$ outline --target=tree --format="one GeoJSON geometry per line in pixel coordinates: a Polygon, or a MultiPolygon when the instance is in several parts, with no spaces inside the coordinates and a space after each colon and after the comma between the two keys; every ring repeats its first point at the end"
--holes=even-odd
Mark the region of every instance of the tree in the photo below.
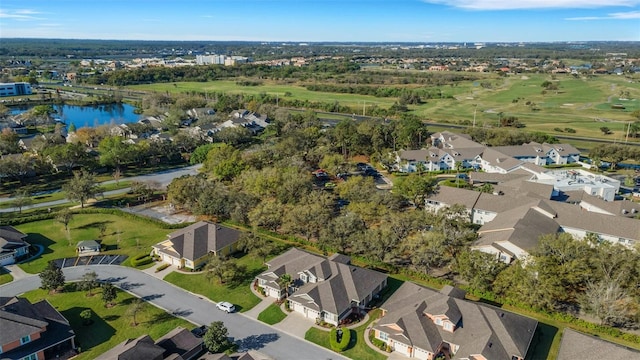
{"type": "Polygon", "coordinates": [[[485,183],[480,186],[476,188],[474,188],[483,193],[489,193],[489,194],[493,193],[494,189],[493,185],[489,183],[485,183]]]}
{"type": "Polygon", "coordinates": [[[80,316],[83,320],[83,324],[86,325],[90,325],[91,323],[91,318],[93,314],[92,310],[90,309],[84,309],[80,314],[80,316]]]}
{"type": "Polygon", "coordinates": [[[500,272],[505,269],[507,265],[503,262],[499,261],[494,255],[478,251],[464,250],[456,257],[456,270],[461,276],[473,288],[480,291],[491,290],[491,286],[500,272]]]}
{"type": "Polygon", "coordinates": [[[14,195],[14,199],[11,203],[13,206],[19,209],[19,213],[21,213],[23,207],[29,206],[29,205],[33,204],[33,201],[29,194],[26,190],[18,190],[14,195]]]}
{"type": "Polygon", "coordinates": [[[213,321],[209,326],[203,337],[203,342],[206,349],[212,353],[220,353],[230,348],[232,344],[228,338],[228,330],[221,321],[213,321]]]}
{"type": "Polygon", "coordinates": [[[264,199],[259,203],[249,212],[248,216],[250,223],[254,226],[263,227],[275,232],[280,226],[285,213],[285,207],[278,200],[272,199],[264,199]]]}
{"type": "Polygon", "coordinates": [[[226,272],[229,265],[229,260],[214,254],[211,254],[203,270],[205,273],[205,277],[209,279],[210,281],[214,278],[218,278],[219,283],[222,284],[225,276],[225,272],[226,272]]]}
{"type": "Polygon", "coordinates": [[[238,244],[238,248],[246,253],[251,255],[262,259],[263,263],[266,261],[266,257],[270,255],[275,248],[274,244],[270,241],[264,237],[257,235],[253,233],[243,233],[240,238],[238,244]]]}
{"type": "Polygon", "coordinates": [[[139,298],[135,298],[131,303],[129,307],[126,311],[127,315],[131,317],[133,322],[132,323],[133,327],[138,325],[137,318],[138,313],[141,311],[144,306],[144,302],[139,298]]]}
{"type": "Polygon", "coordinates": [[[207,155],[206,160],[203,165],[203,170],[212,174],[214,178],[224,181],[230,181],[242,172],[245,168],[245,164],[241,156],[241,153],[231,145],[223,144],[221,146],[211,149],[207,155]]]}
{"type": "Polygon", "coordinates": [[[635,322],[635,318],[637,313],[640,308],[631,296],[615,281],[601,281],[596,283],[590,282],[587,286],[585,293],[582,300],[582,304],[587,312],[592,314],[600,319],[602,325],[615,326],[624,326],[635,322]]]}
{"type": "Polygon", "coordinates": [[[399,178],[394,186],[394,190],[399,194],[403,196],[413,203],[418,208],[423,208],[426,197],[434,190],[434,181],[432,177],[423,176],[413,173],[412,173],[407,176],[399,178]]]}
{"type": "Polygon", "coordinates": [[[90,160],[90,157],[82,143],[74,142],[69,143],[51,146],[47,148],[43,151],[43,154],[49,157],[52,163],[58,168],[65,168],[70,174],[75,167],[88,164],[90,160]]]}
{"type": "Polygon", "coordinates": [[[56,213],[55,218],[55,220],[63,224],[65,228],[65,231],[69,232],[68,226],[74,215],[72,211],[67,208],[64,208],[56,213]]]}
{"type": "Polygon", "coordinates": [[[110,307],[113,306],[113,302],[117,297],[117,293],[116,289],[112,284],[107,282],[103,285],[102,286],[102,300],[105,304],[106,307],[110,307]]]}
{"type": "Polygon", "coordinates": [[[41,288],[45,290],[49,290],[51,292],[56,292],[60,290],[64,287],[65,281],[65,277],[62,271],[54,261],[49,261],[46,268],[39,274],[41,281],[41,288]]]}
{"type": "Polygon", "coordinates": [[[136,146],[123,142],[123,138],[119,136],[111,136],[103,139],[99,144],[99,150],[100,156],[99,160],[101,165],[109,166],[115,168],[116,170],[120,169],[122,165],[132,160],[136,152],[136,146]]]}
{"type": "Polygon", "coordinates": [[[3,129],[0,133],[0,155],[19,153],[21,149],[19,145],[19,141],[20,139],[18,134],[14,132],[8,127],[3,129]]]}
{"type": "Polygon", "coordinates": [[[92,291],[97,287],[98,287],[97,275],[95,271],[91,271],[84,274],[81,279],[76,285],[78,289],[83,291],[87,291],[87,296],[93,296],[92,291]]]}
{"type": "Polygon", "coordinates": [[[73,178],[63,185],[63,189],[66,193],[68,198],[73,201],[81,201],[81,208],[84,208],[84,205],[88,199],[93,198],[100,192],[99,188],[96,183],[94,175],[84,171],[79,171],[74,173],[73,178]]]}
{"type": "Polygon", "coordinates": [[[285,297],[288,298],[289,292],[289,288],[293,281],[292,275],[285,273],[278,278],[278,284],[282,291],[283,289],[285,293],[285,297]]]}

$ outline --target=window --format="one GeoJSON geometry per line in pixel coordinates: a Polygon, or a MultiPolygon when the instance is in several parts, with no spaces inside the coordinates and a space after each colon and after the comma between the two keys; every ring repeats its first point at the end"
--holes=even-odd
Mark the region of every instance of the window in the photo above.
{"type": "Polygon", "coordinates": [[[381,332],[380,330],[379,335],[379,339],[384,340],[382,341],[387,341],[388,339],[388,334],[384,332],[381,332]]]}
{"type": "Polygon", "coordinates": [[[300,280],[306,283],[308,281],[307,279],[307,275],[305,274],[300,274],[300,280]]]}
{"type": "Polygon", "coordinates": [[[438,325],[442,325],[442,319],[440,318],[436,318],[435,321],[436,324],[438,325]]]}
{"type": "Polygon", "coordinates": [[[22,337],[20,340],[20,344],[23,345],[30,342],[31,341],[30,336],[31,335],[29,335],[22,337]]]}
{"type": "Polygon", "coordinates": [[[38,360],[37,354],[35,353],[33,354],[32,354],[21,359],[24,360],[38,360]]]}

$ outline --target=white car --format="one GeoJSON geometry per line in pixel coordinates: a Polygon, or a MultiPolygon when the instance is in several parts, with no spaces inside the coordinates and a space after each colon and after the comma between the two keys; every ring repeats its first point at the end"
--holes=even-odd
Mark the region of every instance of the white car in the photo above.
{"type": "Polygon", "coordinates": [[[218,302],[216,306],[218,309],[224,311],[228,313],[231,313],[235,311],[235,306],[232,304],[228,302],[218,302]]]}

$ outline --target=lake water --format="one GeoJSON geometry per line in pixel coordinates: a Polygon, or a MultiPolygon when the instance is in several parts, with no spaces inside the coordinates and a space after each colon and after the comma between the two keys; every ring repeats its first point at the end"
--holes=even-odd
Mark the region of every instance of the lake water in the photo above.
{"type": "MultiPolygon", "coordinates": [[[[134,113],[135,107],[127,104],[106,104],[108,105],[84,106],[60,105],[53,106],[56,111],[52,116],[57,119],[61,120],[69,126],[72,122],[77,128],[86,127],[96,127],[101,125],[114,124],[119,124],[136,122],[142,117],[134,113]]],[[[16,115],[29,110],[29,107],[24,107],[20,108],[11,108],[11,114],[16,115]]]]}

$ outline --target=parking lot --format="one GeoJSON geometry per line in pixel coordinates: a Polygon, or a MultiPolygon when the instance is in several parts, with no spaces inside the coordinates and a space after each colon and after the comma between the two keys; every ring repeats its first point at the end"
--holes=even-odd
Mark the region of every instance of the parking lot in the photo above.
{"type": "Polygon", "coordinates": [[[59,268],[65,268],[77,266],[96,265],[120,265],[126,260],[128,256],[124,255],[95,255],[93,256],[89,256],[66,258],[59,259],[53,260],[59,268]]]}

